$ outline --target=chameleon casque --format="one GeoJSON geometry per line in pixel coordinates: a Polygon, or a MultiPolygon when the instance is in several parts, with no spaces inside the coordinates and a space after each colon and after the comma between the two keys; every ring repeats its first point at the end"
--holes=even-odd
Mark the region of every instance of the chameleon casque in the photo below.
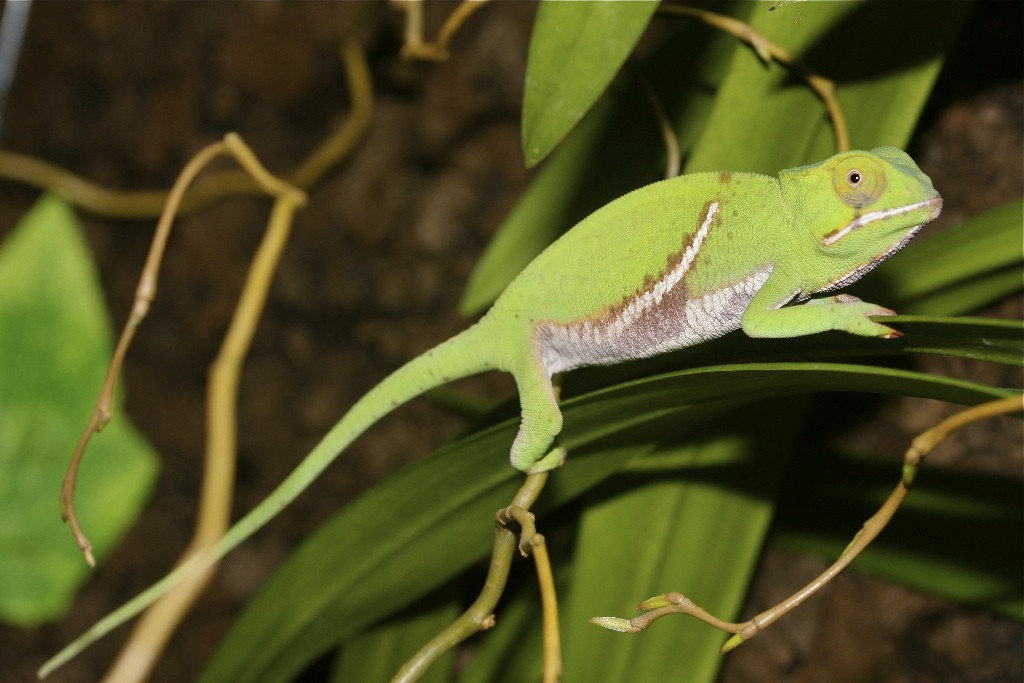
{"type": "Polygon", "coordinates": [[[844,294],[812,298],[851,284],[901,248],[941,211],[942,199],[911,158],[898,148],[880,147],[873,150],[844,152],[818,163],[779,172],[778,178],[750,173],[699,173],[656,182],[615,200],[587,217],[546,249],[515,278],[484,317],[468,329],[407,363],[363,396],[286,479],[265,500],[233,526],[213,548],[193,558],[110,617],[109,629],[140,611],[192,572],[211,565],[269,521],[367,428],[400,405],[440,384],[493,369],[512,373],[520,396],[522,423],[511,449],[511,465],[524,472],[539,472],[559,466],[565,451],[552,447],[563,423],[551,381],[551,375],[583,366],[612,364],[685,347],[740,329],[752,337],[792,337],[837,329],[861,336],[892,338],[901,334],[868,318],[895,312],[844,294]]]}

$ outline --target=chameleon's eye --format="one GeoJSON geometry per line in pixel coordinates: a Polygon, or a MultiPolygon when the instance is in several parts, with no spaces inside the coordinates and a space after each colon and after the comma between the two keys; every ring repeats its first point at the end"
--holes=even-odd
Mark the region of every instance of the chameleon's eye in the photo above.
{"type": "Polygon", "coordinates": [[[833,186],[838,196],[849,206],[859,209],[870,205],[880,197],[886,186],[887,182],[883,168],[874,160],[865,156],[857,155],[851,155],[841,160],[835,168],[833,178],[833,186]]]}

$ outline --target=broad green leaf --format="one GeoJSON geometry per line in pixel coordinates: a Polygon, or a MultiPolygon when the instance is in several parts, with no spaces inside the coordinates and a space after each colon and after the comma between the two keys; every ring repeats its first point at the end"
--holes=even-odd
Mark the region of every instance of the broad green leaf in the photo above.
{"type": "MultiPolygon", "coordinates": [[[[874,573],[937,595],[998,610],[1017,619],[1024,618],[1024,529],[1024,491],[1019,480],[969,473],[932,470],[926,462],[909,495],[884,533],[852,564],[855,569],[874,573]]],[[[849,456],[811,447],[794,465],[786,482],[772,537],[784,546],[837,558],[867,517],[872,516],[899,479],[901,463],[862,456],[849,456]]]]}
{"type": "MultiPolygon", "coordinates": [[[[66,202],[51,194],[40,199],[0,248],[0,619],[28,627],[62,616],[77,589],[90,574],[69,530],[61,521],[57,496],[69,459],[90,416],[112,352],[111,331],[96,274],[76,220],[66,202]]],[[[89,534],[100,562],[137,514],[149,492],[156,469],[155,455],[123,414],[119,399],[114,407],[115,418],[105,430],[94,438],[81,468],[76,500],[78,515],[89,534]]]]}
{"type": "MultiPolygon", "coordinates": [[[[801,58],[813,70],[836,81],[836,94],[845,114],[853,148],[870,148],[880,145],[905,146],[940,68],[944,51],[951,42],[971,5],[957,2],[943,12],[922,12],[916,3],[850,2],[811,2],[770,12],[765,9],[752,13],[752,29],[801,58]],[[863,46],[893,45],[886,53],[863,46]],[[852,36],[870,35],[866,42],[853,42],[852,36]],[[793,20],[795,10],[801,14],[799,25],[793,20]],[[862,70],[863,63],[873,68],[869,74],[862,70]]],[[[788,71],[777,65],[766,67],[752,50],[736,50],[727,79],[719,90],[707,125],[685,168],[686,172],[721,170],[761,172],[774,175],[780,170],[820,160],[836,152],[833,131],[815,94],[788,71]]]]}
{"type": "MultiPolygon", "coordinates": [[[[486,552],[491,545],[493,512],[509,502],[520,478],[505,462],[519,420],[513,419],[454,442],[426,461],[415,464],[370,491],[323,526],[274,575],[238,621],[204,673],[204,680],[260,681],[270,683],[287,679],[329,648],[444,583],[486,552]]],[[[703,429],[722,408],[763,398],[823,390],[898,393],[968,404],[1005,396],[1005,392],[969,383],[904,371],[858,366],[795,363],[720,367],[681,372],[631,383],[565,401],[565,426],[561,441],[572,453],[566,465],[554,475],[537,506],[540,515],[577,497],[636,457],[695,426],[703,429]]]]}
{"type": "Polygon", "coordinates": [[[659,3],[655,0],[635,0],[631,2],[563,2],[544,0],[538,9],[529,49],[522,118],[522,144],[527,167],[533,166],[540,162],[582,118],[609,84],[632,50],[659,3]]]}
{"type": "MultiPolygon", "coordinates": [[[[521,481],[521,475],[507,466],[507,452],[515,431],[515,422],[507,422],[460,440],[441,450],[442,456],[415,464],[379,485],[324,525],[291,557],[250,604],[204,672],[204,681],[286,681],[326,650],[442,584],[487,552],[492,543],[494,511],[507,505],[521,481]]],[[[607,475],[639,451],[632,446],[581,456],[565,470],[567,476],[549,484],[544,497],[545,503],[564,502],[607,475]]]]}
{"type": "Polygon", "coordinates": [[[724,415],[707,429],[699,441],[680,446],[670,444],[640,461],[642,466],[661,461],[658,470],[647,473],[633,469],[592,491],[579,533],[570,594],[562,618],[577,627],[569,630],[564,645],[566,680],[611,683],[656,683],[667,680],[712,681],[723,660],[718,650],[725,638],[720,632],[696,620],[682,617],[666,620],[640,635],[624,635],[586,624],[594,616],[633,616],[638,601],[671,591],[682,591],[714,615],[733,620],[740,608],[772,515],[774,496],[795,431],[797,403],[776,401],[724,415]]]}

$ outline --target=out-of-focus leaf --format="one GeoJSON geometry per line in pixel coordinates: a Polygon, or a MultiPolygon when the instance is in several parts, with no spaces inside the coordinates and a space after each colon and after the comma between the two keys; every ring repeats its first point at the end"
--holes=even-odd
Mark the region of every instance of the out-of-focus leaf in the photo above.
{"type": "MultiPolygon", "coordinates": [[[[1024,489],[1019,480],[968,473],[931,470],[926,463],[903,505],[885,531],[853,564],[854,568],[875,573],[937,595],[994,609],[1020,620],[1024,617],[1024,489]]],[[[786,547],[822,554],[831,559],[837,558],[866,519],[873,514],[900,478],[900,463],[809,449],[790,470],[772,536],[786,547]]]]}
{"type": "MultiPolygon", "coordinates": [[[[67,527],[61,522],[57,494],[69,460],[92,411],[112,350],[110,326],[91,258],[69,206],[56,196],[44,196],[19,224],[0,249],[0,618],[25,627],[61,616],[90,572],[67,527]]],[[[100,561],[136,516],[148,493],[157,467],[154,454],[121,412],[119,399],[114,407],[115,419],[92,442],[81,469],[76,498],[78,515],[89,533],[100,561]]]]}
{"type": "MultiPolygon", "coordinates": [[[[461,609],[452,591],[447,591],[449,599],[414,610],[376,626],[347,643],[338,656],[331,673],[331,680],[336,683],[387,681],[394,675],[399,665],[412,657],[430,639],[449,625],[459,616],[461,609]]],[[[455,663],[455,650],[445,654],[429,668],[419,681],[423,683],[445,683],[451,680],[455,663]]]]}
{"type": "Polygon", "coordinates": [[[522,123],[522,144],[527,167],[534,166],[542,160],[582,118],[609,84],[632,50],[658,5],[658,0],[635,0],[631,2],[561,2],[546,0],[539,6],[531,38],[524,95],[522,123]]]}
{"type": "MultiPolygon", "coordinates": [[[[914,3],[870,2],[817,2],[798,6],[794,4],[769,13],[766,7],[752,15],[751,26],[759,33],[805,60],[811,69],[836,81],[836,93],[848,123],[852,149],[867,149],[881,145],[905,146],[942,64],[943,53],[956,34],[970,7],[966,2],[948,6],[948,12],[923,13],[914,3]],[[871,35],[864,45],[898,45],[887,56],[876,50],[851,48],[850,35],[871,35]],[[858,68],[865,58],[883,59],[870,80],[863,78],[858,68]],[[800,23],[794,23],[796,11],[800,12],[800,23]]],[[[779,66],[766,67],[752,50],[736,50],[728,77],[717,95],[707,126],[686,166],[686,172],[727,170],[760,172],[774,175],[780,170],[823,159],[835,153],[834,134],[818,98],[801,81],[779,66]]]]}
{"type": "Polygon", "coordinates": [[[917,300],[905,310],[927,314],[947,310],[962,312],[971,311],[996,302],[1021,291],[1024,272],[1018,267],[1010,267],[971,279],[917,300]]]}
{"type": "MultiPolygon", "coordinates": [[[[250,604],[204,672],[203,680],[271,683],[287,679],[326,650],[447,581],[487,551],[492,540],[493,512],[509,503],[521,477],[506,465],[507,454],[519,421],[514,419],[454,442],[429,459],[412,466],[378,486],[327,522],[282,566],[250,604]]],[[[822,390],[896,393],[970,404],[1005,396],[1005,392],[978,385],[911,372],[861,366],[794,363],[707,368],[651,378],[565,401],[565,425],[560,441],[571,453],[568,463],[553,475],[536,508],[539,514],[570,501],[620,469],[626,463],[696,424],[706,426],[716,413],[739,402],[822,390]]]]}
{"type": "MultiPolygon", "coordinates": [[[[579,625],[596,616],[633,616],[637,601],[671,591],[682,591],[714,615],[730,620],[739,611],[772,515],[776,489],[796,429],[799,401],[775,401],[723,415],[706,429],[700,441],[683,446],[667,445],[637,463],[645,466],[660,465],[655,472],[622,474],[591,492],[579,534],[569,598],[563,614],[564,622],[579,625]]],[[[656,683],[667,680],[712,681],[723,660],[718,650],[725,637],[718,631],[692,618],[668,618],[640,636],[626,636],[593,626],[569,629],[564,645],[566,680],[611,683],[656,683]]]]}

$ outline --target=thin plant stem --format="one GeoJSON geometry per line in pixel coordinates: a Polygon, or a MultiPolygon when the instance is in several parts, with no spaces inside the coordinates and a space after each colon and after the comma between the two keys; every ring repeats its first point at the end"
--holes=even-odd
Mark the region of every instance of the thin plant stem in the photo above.
{"type": "Polygon", "coordinates": [[[1024,396],[1017,395],[975,406],[954,415],[916,437],[905,454],[901,478],[894,490],[876,513],[864,523],[862,528],[836,561],[820,575],[797,592],[769,609],[742,623],[727,622],[711,615],[680,593],[674,592],[656,596],[640,604],[637,609],[647,610],[644,614],[629,620],[616,617],[597,617],[589,620],[596,625],[624,633],[636,633],[646,629],[658,619],[669,614],[685,614],[696,618],[722,631],[734,634],[722,647],[722,653],[730,651],[763,630],[823,588],[854,560],[885,528],[908,494],[924,458],[953,432],[968,424],[993,417],[1021,412],[1024,408],[1024,396]]]}
{"type": "MultiPolygon", "coordinates": [[[[475,601],[459,618],[425,644],[398,672],[392,679],[392,683],[411,683],[418,680],[440,656],[473,634],[493,627],[495,620],[493,610],[504,591],[511,567],[511,562],[517,546],[515,534],[508,522],[527,520],[526,524],[532,532],[532,516],[527,512],[539,495],[548,477],[548,472],[529,475],[509,506],[496,514],[495,536],[488,573],[483,588],[475,601]]],[[[524,528],[523,533],[524,540],[529,535],[524,528]]],[[[521,544],[519,552],[524,552],[521,544]]]]}
{"type": "MultiPolygon", "coordinates": [[[[169,638],[213,574],[213,566],[201,568],[204,551],[221,537],[229,524],[236,451],[236,409],[239,372],[265,301],[269,284],[290,231],[294,211],[306,202],[306,193],[269,173],[237,135],[229,133],[221,143],[219,153],[231,153],[246,172],[220,172],[216,185],[205,184],[219,191],[229,187],[254,192],[263,192],[277,197],[264,239],[254,259],[229,330],[211,370],[207,409],[207,455],[200,506],[193,538],[173,576],[179,585],[153,606],[142,619],[105,680],[118,682],[144,679],[169,638]]],[[[294,174],[304,183],[315,184],[331,167],[349,156],[368,128],[373,110],[372,84],[363,54],[356,41],[342,42],[342,58],[345,63],[353,104],[349,118],[294,174]]],[[[42,677],[75,655],[92,640],[83,638],[66,648],[39,670],[42,677]]],[[[184,193],[184,181],[180,192],[169,194],[180,204],[191,196],[215,198],[216,192],[203,195],[184,193]]],[[[89,630],[95,640],[113,620],[106,619],[89,630]]],[[[100,189],[107,199],[118,199],[115,193],[100,189]]],[[[78,179],[60,170],[63,178],[78,179]]],[[[139,606],[147,601],[132,601],[139,606]]]]}
{"type": "Polygon", "coordinates": [[[308,191],[317,184],[327,172],[349,157],[366,133],[371,123],[374,106],[374,97],[372,81],[364,53],[358,42],[347,38],[341,45],[341,57],[346,70],[347,85],[352,104],[351,111],[343,124],[313,151],[289,178],[290,184],[308,191]]]}
{"type": "Polygon", "coordinates": [[[146,316],[156,291],[160,266],[173,220],[185,190],[199,172],[215,157],[225,152],[225,144],[221,141],[211,144],[200,150],[184,168],[171,190],[157,226],[139,283],[136,290],[130,315],[121,333],[92,415],[79,441],[62,484],[60,496],[62,518],[70,524],[77,543],[90,566],[95,566],[91,543],[81,529],[73,504],[75,483],[80,462],[92,434],[102,430],[111,419],[114,390],[126,353],[138,326],[146,316]]]}
{"type": "Polygon", "coordinates": [[[849,137],[844,115],[835,95],[835,85],[833,81],[816,73],[796,57],[783,48],[763,37],[742,21],[723,15],[696,8],[667,4],[661,4],[658,12],[690,16],[696,18],[709,25],[729,33],[751,45],[760,58],[766,62],[777,61],[806,81],[823,102],[833,125],[837,152],[844,152],[850,149],[849,137]]]}
{"type": "Polygon", "coordinates": [[[432,43],[424,41],[423,18],[423,0],[392,0],[392,4],[406,14],[404,41],[401,53],[404,58],[439,62],[447,59],[450,55],[448,47],[451,40],[468,18],[490,0],[463,0],[450,14],[439,31],[437,39],[432,43]]]}
{"type": "MultiPolygon", "coordinates": [[[[282,252],[288,240],[295,210],[305,203],[305,193],[291,188],[283,188],[274,205],[263,240],[254,258],[231,323],[217,357],[211,366],[207,400],[207,435],[205,467],[194,535],[181,559],[186,559],[215,543],[229,527],[237,448],[237,399],[241,366],[248,351],[282,252]]],[[[216,565],[196,573],[159,600],[142,616],[112,667],[104,678],[107,683],[132,683],[146,679],[177,626],[213,577],[216,565]]]]}
{"type": "MultiPolygon", "coordinates": [[[[0,177],[53,191],[81,209],[100,215],[115,218],[150,218],[160,214],[169,199],[166,191],[117,191],[97,185],[51,163],[7,150],[0,150],[0,177]]],[[[311,153],[288,180],[291,184],[302,189],[310,189],[332,168],[348,157],[355,146],[364,136],[371,122],[374,100],[371,79],[364,55],[356,40],[343,40],[341,50],[348,86],[352,99],[352,110],[341,127],[311,153]]],[[[190,213],[226,196],[235,195],[260,195],[262,191],[247,174],[236,171],[223,171],[211,174],[188,190],[179,202],[178,214],[190,213]]]]}
{"type": "Polygon", "coordinates": [[[640,70],[631,64],[627,63],[631,76],[636,79],[649,103],[656,118],[666,151],[666,164],[665,179],[673,178],[679,176],[681,165],[681,155],[675,131],[660,99],[650,83],[640,70]]]}
{"type": "Polygon", "coordinates": [[[558,605],[553,574],[543,535],[537,533],[531,540],[531,550],[535,560],[542,603],[543,621],[544,662],[543,683],[557,683],[562,677],[562,664],[558,605]]]}
{"type": "MultiPolygon", "coordinates": [[[[229,134],[224,143],[259,189],[277,197],[265,235],[252,263],[230,326],[218,355],[211,367],[207,399],[207,440],[204,476],[194,535],[181,559],[186,559],[213,545],[229,527],[236,456],[237,398],[241,367],[249,348],[281,254],[287,242],[295,211],[307,201],[304,193],[270,174],[237,135],[229,134]]],[[[104,679],[108,683],[133,683],[147,678],[172,634],[211,580],[215,570],[214,566],[195,573],[147,610],[104,679]]],[[[369,84],[369,76],[357,45],[349,42],[342,47],[345,60],[361,62],[364,68],[349,79],[363,90],[353,94],[353,116],[295,174],[311,185],[335,162],[349,154],[366,128],[372,111],[372,91],[369,84]]]]}

